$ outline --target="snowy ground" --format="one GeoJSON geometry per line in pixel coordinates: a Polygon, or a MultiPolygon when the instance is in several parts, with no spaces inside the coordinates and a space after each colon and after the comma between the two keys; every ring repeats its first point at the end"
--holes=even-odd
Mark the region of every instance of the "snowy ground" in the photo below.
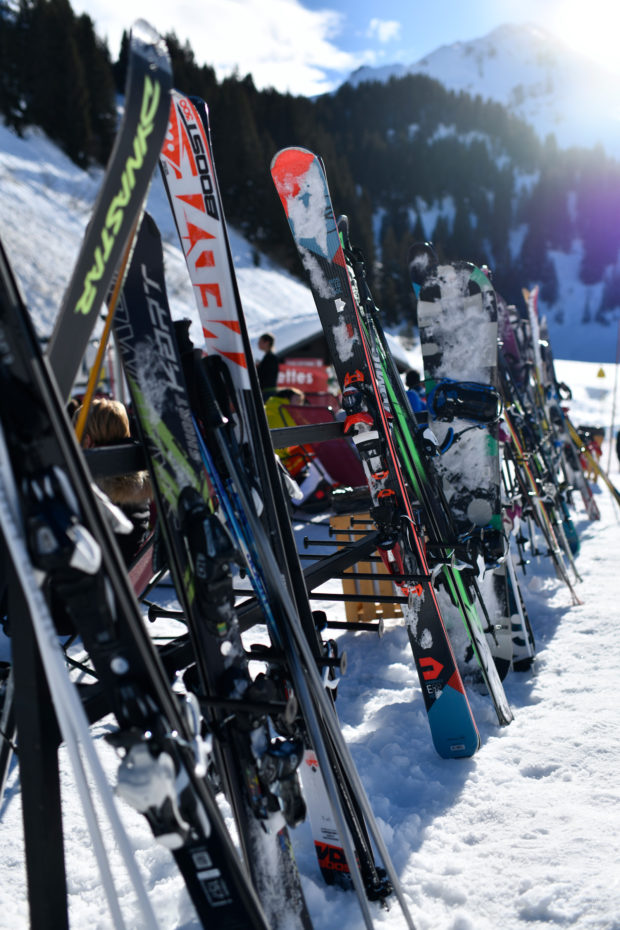
{"type": "MultiPolygon", "coordinates": [[[[593,525],[579,508],[574,518],[583,544],[577,563],[584,581],[577,588],[584,605],[572,606],[567,588],[553,577],[546,559],[530,564],[521,582],[538,644],[537,660],[528,674],[511,673],[504,684],[516,718],[508,728],[499,729],[489,699],[472,691],[469,695],[482,737],[481,751],[472,760],[444,761],[434,753],[405,631],[399,621],[387,619],[385,635],[343,633],[339,642],[348,654],[349,669],[339,688],[338,709],[345,734],[404,887],[418,930],[565,930],[620,930],[620,828],[617,732],[620,720],[615,685],[620,659],[617,600],[620,588],[614,569],[620,531],[620,511],[606,488],[596,489],[602,520],[593,525]]],[[[103,929],[111,926],[65,754],[61,752],[71,926],[103,929]]],[[[123,806],[121,810],[162,927],[172,930],[196,930],[199,925],[167,851],[155,845],[143,819],[123,806]]],[[[13,767],[0,817],[2,881],[0,885],[0,927],[14,930],[28,927],[18,771],[13,767]]],[[[324,886],[317,869],[307,825],[293,831],[294,844],[316,930],[357,930],[363,924],[353,895],[324,886]]],[[[613,382],[596,377],[599,366],[560,362],[558,374],[574,388],[574,421],[610,423],[613,382]]],[[[121,900],[129,925],[136,924],[135,904],[119,859],[113,859],[121,900]]],[[[100,737],[107,729],[106,721],[96,729],[98,748],[112,783],[116,766],[115,756],[100,737]]],[[[388,912],[376,911],[376,927],[405,928],[396,905],[388,912]]],[[[315,518],[314,524],[298,526],[298,538],[327,536],[325,521],[315,518]]],[[[342,603],[319,603],[333,620],[345,617],[342,603]]],[[[612,456],[612,478],[620,485],[616,456],[612,456]]],[[[330,582],[320,590],[338,592],[340,583],[330,582]]]]}

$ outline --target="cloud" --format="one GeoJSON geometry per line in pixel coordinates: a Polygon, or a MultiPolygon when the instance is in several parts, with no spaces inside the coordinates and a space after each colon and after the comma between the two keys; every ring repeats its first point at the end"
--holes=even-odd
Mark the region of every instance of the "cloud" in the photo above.
{"type": "Polygon", "coordinates": [[[204,0],[199,4],[192,0],[182,0],[173,4],[166,0],[124,0],[123,4],[113,4],[106,0],[75,0],[73,7],[77,13],[87,12],[95,22],[97,34],[108,38],[112,56],[117,56],[122,29],[129,29],[135,19],[142,17],[161,33],[175,32],[180,42],[189,41],[198,63],[212,65],[220,79],[236,70],[242,75],[251,73],[258,88],[270,87],[299,94],[314,95],[330,90],[360,63],[359,57],[338,48],[337,38],[343,26],[344,16],[333,9],[308,10],[297,0],[204,0]]]}
{"type": "Polygon", "coordinates": [[[381,20],[373,17],[370,21],[367,33],[368,37],[376,38],[382,43],[386,43],[395,39],[399,36],[401,28],[401,23],[394,20],[381,20]]]}

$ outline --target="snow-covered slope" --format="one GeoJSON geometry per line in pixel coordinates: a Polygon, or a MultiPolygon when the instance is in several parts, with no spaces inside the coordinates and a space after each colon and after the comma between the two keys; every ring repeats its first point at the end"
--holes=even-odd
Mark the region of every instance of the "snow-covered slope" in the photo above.
{"type": "MultiPolygon", "coordinates": [[[[83,172],[37,129],[28,130],[24,138],[19,138],[4,126],[0,118],[0,236],[8,253],[39,335],[44,339],[50,335],[102,178],[101,169],[83,172]]],[[[307,286],[262,255],[256,265],[257,251],[235,229],[229,229],[235,267],[247,325],[254,347],[261,333],[269,331],[275,334],[277,351],[285,354],[287,347],[320,334],[322,330],[311,293],[307,286]]],[[[172,216],[160,176],[155,173],[146,206],[157,222],[164,242],[167,289],[173,316],[195,319],[196,337],[200,338],[194,299],[172,216]]],[[[397,340],[390,337],[393,353],[404,366],[414,364],[413,359],[397,340]]]]}
{"type": "MultiPolygon", "coordinates": [[[[29,130],[21,140],[0,122],[0,232],[40,336],[50,335],[101,181],[101,169],[87,173],[78,168],[38,130],[29,130]]],[[[250,335],[254,339],[266,330],[275,331],[279,347],[321,331],[316,311],[309,289],[262,256],[259,268],[254,266],[254,253],[245,239],[231,230],[231,243],[250,335]]],[[[173,221],[161,180],[156,173],[149,196],[148,208],[157,221],[164,241],[167,288],[174,316],[195,316],[195,304],[173,221]]]]}
{"type": "Polygon", "coordinates": [[[620,108],[617,91],[617,79],[537,26],[503,25],[479,39],[442,46],[415,63],[406,65],[398,64],[378,68],[362,67],[350,76],[349,82],[354,85],[371,80],[386,81],[391,77],[401,77],[407,74],[424,74],[439,81],[449,89],[499,102],[532,125],[542,138],[552,131],[561,146],[592,146],[600,142],[612,156],[620,157],[620,108]]]}

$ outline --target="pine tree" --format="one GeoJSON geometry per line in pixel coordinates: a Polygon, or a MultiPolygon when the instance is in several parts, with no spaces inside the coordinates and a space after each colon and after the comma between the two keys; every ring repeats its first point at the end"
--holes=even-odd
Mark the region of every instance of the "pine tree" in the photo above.
{"type": "Polygon", "coordinates": [[[129,44],[130,40],[128,31],[124,30],[122,34],[118,58],[113,65],[113,76],[117,94],[124,94],[129,55],[129,44]]]}
{"type": "Polygon", "coordinates": [[[76,43],[83,66],[83,70],[87,92],[88,119],[91,130],[91,143],[87,154],[102,164],[106,161],[113,145],[116,129],[115,89],[109,53],[106,44],[96,37],[92,20],[85,13],[76,20],[76,43]]]}
{"type": "Polygon", "coordinates": [[[88,88],[86,83],[84,66],[78,51],[74,16],[68,0],[35,0],[32,10],[30,90],[27,113],[29,121],[38,125],[54,140],[60,143],[65,152],[79,165],[86,166],[89,160],[89,155],[95,146],[88,108],[88,88]]]}

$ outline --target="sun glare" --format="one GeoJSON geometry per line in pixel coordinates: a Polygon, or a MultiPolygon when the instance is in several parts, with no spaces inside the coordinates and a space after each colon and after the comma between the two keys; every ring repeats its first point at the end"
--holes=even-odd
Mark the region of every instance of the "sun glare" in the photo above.
{"type": "Polygon", "coordinates": [[[551,27],[552,32],[573,48],[589,58],[598,62],[602,67],[620,74],[620,47],[618,37],[620,33],[620,4],[611,0],[589,0],[588,4],[580,0],[560,0],[555,5],[555,10],[551,27]]]}

